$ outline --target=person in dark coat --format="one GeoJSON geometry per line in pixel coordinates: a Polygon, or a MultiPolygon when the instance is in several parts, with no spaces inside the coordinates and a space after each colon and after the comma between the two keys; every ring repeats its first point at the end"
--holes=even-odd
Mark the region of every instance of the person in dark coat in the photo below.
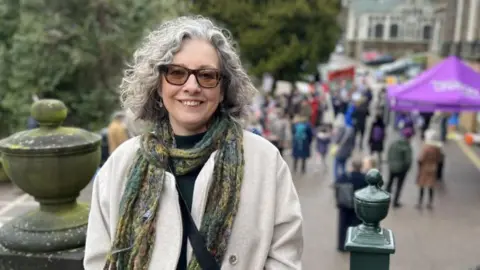
{"type": "MultiPolygon", "coordinates": [[[[342,207],[338,207],[339,218],[338,221],[338,235],[337,250],[341,252],[345,252],[346,251],[344,247],[346,236],[347,231],[349,227],[353,226],[357,226],[361,224],[361,220],[357,216],[353,208],[342,207]]],[[[349,174],[341,176],[337,184],[348,183],[352,184],[354,192],[367,186],[368,185],[365,180],[365,175],[362,171],[363,160],[356,159],[352,161],[352,170],[349,174]]]]}
{"type": "Polygon", "coordinates": [[[389,169],[389,176],[388,181],[386,185],[386,192],[392,193],[393,182],[396,182],[396,188],[394,198],[392,202],[395,209],[402,206],[399,202],[400,195],[403,188],[404,181],[411,166],[412,162],[412,155],[413,151],[410,143],[410,139],[412,138],[414,133],[412,128],[408,127],[404,127],[401,131],[402,137],[396,140],[390,144],[388,151],[388,156],[387,160],[389,169]]]}
{"type": "Polygon", "coordinates": [[[298,161],[301,160],[301,165],[302,173],[306,173],[306,161],[310,156],[311,143],[313,138],[313,130],[310,123],[308,118],[301,115],[294,116],[292,127],[292,155],[294,162],[294,172],[296,172],[298,165],[298,161]]]}
{"type": "Polygon", "coordinates": [[[342,102],[342,101],[339,94],[337,93],[333,93],[331,97],[333,108],[335,118],[339,113],[343,113],[342,102]]]}
{"type": "Polygon", "coordinates": [[[367,107],[369,107],[373,99],[373,95],[372,90],[368,87],[362,94],[366,101],[367,105],[367,107]]]}
{"type": "Polygon", "coordinates": [[[384,149],[384,143],[386,136],[386,127],[384,122],[383,117],[381,114],[377,114],[375,119],[371,126],[369,134],[369,139],[368,141],[370,149],[371,155],[377,154],[378,156],[378,162],[382,162],[382,153],[384,149]]]}
{"type": "Polygon", "coordinates": [[[369,115],[368,105],[364,98],[360,97],[358,101],[354,101],[354,106],[355,108],[352,115],[352,120],[355,131],[355,136],[356,138],[359,133],[360,137],[360,143],[359,147],[361,151],[363,148],[363,144],[366,124],[366,120],[369,115]]]}
{"type": "Polygon", "coordinates": [[[433,113],[431,112],[422,112],[420,114],[424,121],[421,129],[421,139],[423,140],[425,137],[425,131],[429,128],[431,120],[433,116],[433,113]]]}

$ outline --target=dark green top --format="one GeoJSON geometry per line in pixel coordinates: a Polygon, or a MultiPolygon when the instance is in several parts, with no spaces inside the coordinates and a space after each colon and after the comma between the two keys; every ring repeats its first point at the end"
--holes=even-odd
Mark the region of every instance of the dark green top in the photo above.
{"type": "MultiPolygon", "coordinates": [[[[203,166],[201,166],[184,175],[180,176],[176,176],[176,180],[178,184],[178,188],[182,196],[185,200],[187,205],[190,210],[192,204],[195,181],[203,166]]],[[[192,148],[202,139],[205,133],[198,134],[189,136],[179,136],[175,135],[175,140],[177,148],[183,149],[187,149],[192,148]]],[[[181,252],[179,260],[177,266],[177,270],[187,270],[187,236],[185,226],[185,220],[189,218],[182,215],[183,227],[183,235],[181,252]]]]}

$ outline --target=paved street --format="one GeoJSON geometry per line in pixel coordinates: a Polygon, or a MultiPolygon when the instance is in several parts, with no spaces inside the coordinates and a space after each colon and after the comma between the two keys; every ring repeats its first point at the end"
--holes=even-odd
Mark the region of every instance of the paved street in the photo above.
{"type": "MultiPolygon", "coordinates": [[[[480,213],[477,208],[480,203],[480,181],[478,177],[479,171],[465,156],[455,142],[451,142],[446,146],[447,158],[445,176],[446,182],[444,192],[439,191],[435,201],[435,209],[431,211],[419,211],[413,207],[417,201],[418,191],[414,182],[415,170],[410,173],[405,185],[402,198],[403,207],[399,209],[390,209],[389,215],[382,226],[393,230],[396,240],[397,253],[391,258],[391,270],[413,269],[444,270],[470,269],[479,264],[477,241],[471,241],[480,235],[480,213]]],[[[306,175],[295,175],[295,181],[301,200],[304,219],[305,244],[304,255],[304,270],[325,269],[339,270],[348,269],[348,255],[341,255],[336,252],[337,211],[334,207],[333,191],[329,186],[331,176],[325,177],[323,173],[316,170],[318,164],[313,157],[308,164],[308,171],[306,175]]]]}

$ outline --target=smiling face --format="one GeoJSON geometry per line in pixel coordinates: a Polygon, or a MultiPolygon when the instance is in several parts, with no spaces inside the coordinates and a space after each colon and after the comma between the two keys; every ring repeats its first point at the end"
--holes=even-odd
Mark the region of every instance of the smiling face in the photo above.
{"type": "MultiPolygon", "coordinates": [[[[207,40],[193,39],[184,40],[180,51],[175,54],[173,58],[172,65],[168,71],[163,72],[161,82],[161,89],[159,93],[163,100],[164,105],[169,114],[169,119],[173,130],[176,135],[191,135],[205,132],[207,128],[207,124],[223,99],[223,95],[220,88],[220,83],[211,88],[202,87],[198,82],[194,74],[190,74],[184,84],[178,85],[178,79],[185,70],[182,67],[192,70],[204,69],[210,71],[220,69],[220,61],[216,49],[207,40]],[[170,79],[177,80],[173,84],[168,82],[166,78],[166,73],[170,73],[170,79]]],[[[197,75],[202,84],[205,85],[202,81],[207,82],[212,79],[209,73],[198,72],[197,75]]]]}

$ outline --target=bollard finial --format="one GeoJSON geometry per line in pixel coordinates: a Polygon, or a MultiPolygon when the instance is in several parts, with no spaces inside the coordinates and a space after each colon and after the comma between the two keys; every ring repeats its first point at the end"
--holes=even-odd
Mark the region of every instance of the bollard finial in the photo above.
{"type": "Polygon", "coordinates": [[[376,228],[378,228],[380,221],[384,219],[387,216],[390,203],[390,194],[381,189],[382,184],[383,186],[383,181],[381,173],[377,169],[372,169],[367,173],[365,181],[370,185],[355,193],[355,211],[358,217],[363,221],[366,226],[370,226],[376,228]]]}
{"type": "Polygon", "coordinates": [[[370,169],[367,173],[365,179],[368,184],[371,185],[375,186],[379,188],[383,186],[384,182],[381,174],[379,170],[375,169],[370,169]]]}
{"type": "Polygon", "coordinates": [[[59,127],[67,117],[68,110],[66,106],[62,101],[54,99],[42,99],[37,101],[32,105],[31,110],[31,114],[34,119],[39,123],[40,127],[59,127]]]}
{"type": "MultiPolygon", "coordinates": [[[[355,191],[354,202],[355,211],[362,224],[356,227],[350,227],[347,234],[347,238],[345,248],[352,253],[352,258],[356,258],[362,254],[383,254],[387,256],[395,251],[394,239],[391,230],[380,228],[380,222],[387,216],[391,199],[390,194],[381,188],[384,182],[381,173],[376,169],[370,169],[366,175],[365,180],[368,184],[368,186],[356,192],[355,191]]],[[[374,264],[360,264],[357,269],[374,269],[374,264]]],[[[377,268],[380,269],[389,269],[387,268],[377,268]]]]}

